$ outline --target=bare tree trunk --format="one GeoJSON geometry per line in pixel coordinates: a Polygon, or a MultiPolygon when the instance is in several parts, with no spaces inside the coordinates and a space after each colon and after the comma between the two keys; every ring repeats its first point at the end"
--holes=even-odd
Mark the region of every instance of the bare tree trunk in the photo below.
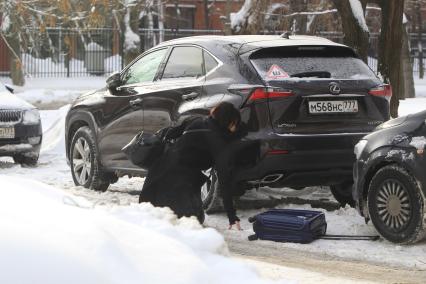
{"type": "Polygon", "coordinates": [[[157,4],[158,14],[158,19],[159,37],[159,41],[160,43],[164,41],[165,37],[164,28],[164,8],[162,0],[158,0],[157,4]]]}
{"type": "Polygon", "coordinates": [[[125,31],[124,35],[125,39],[124,46],[124,55],[123,53],[125,65],[129,64],[132,60],[138,56],[140,52],[139,24],[139,18],[140,10],[135,6],[133,7],[127,7],[127,11],[124,20],[124,25],[125,31]]]}
{"type": "Polygon", "coordinates": [[[269,4],[269,0],[246,0],[239,12],[231,14],[231,28],[233,34],[259,34],[263,30],[264,26],[265,13],[269,4]]]}
{"type": "Polygon", "coordinates": [[[415,90],[413,74],[413,65],[411,60],[410,51],[410,45],[409,36],[407,28],[408,23],[403,23],[403,38],[402,51],[401,49],[402,55],[402,62],[401,67],[402,71],[401,74],[403,77],[402,84],[403,82],[402,90],[404,90],[404,98],[415,98],[415,90]]]}
{"type": "Polygon", "coordinates": [[[24,76],[22,63],[21,58],[21,48],[19,39],[18,34],[14,34],[5,38],[7,39],[6,40],[8,45],[11,50],[10,55],[11,53],[10,59],[11,77],[13,85],[22,86],[25,84],[25,80],[24,76]]]}
{"type": "Polygon", "coordinates": [[[210,25],[209,22],[209,9],[208,0],[203,0],[204,15],[204,19],[205,29],[208,30],[210,25]]]}
{"type": "Polygon", "coordinates": [[[378,69],[386,83],[390,83],[392,86],[393,95],[391,99],[390,110],[392,118],[398,116],[399,99],[404,98],[404,94],[403,85],[401,77],[401,53],[402,47],[403,27],[402,22],[403,18],[404,0],[396,0],[390,1],[386,0],[382,0],[380,4],[382,11],[382,18],[381,31],[379,39],[379,63],[378,69]]]}
{"type": "Polygon", "coordinates": [[[226,16],[224,18],[224,31],[225,35],[231,35],[232,33],[232,31],[230,25],[231,19],[230,21],[230,16],[232,9],[232,2],[230,1],[226,1],[225,8],[225,14],[226,16]]]}
{"type": "MultiPolygon", "coordinates": [[[[291,27],[294,23],[294,28],[293,33],[303,35],[307,33],[307,15],[296,15],[289,18],[291,27]]],[[[307,0],[290,0],[289,5],[290,3],[290,13],[306,12],[308,10],[307,7],[307,0]]]]}
{"type": "Polygon", "coordinates": [[[421,1],[417,0],[414,5],[416,12],[417,25],[418,45],[418,54],[419,74],[419,78],[423,79],[424,75],[423,56],[422,37],[422,22],[421,5],[421,1]]]}
{"type": "MultiPolygon", "coordinates": [[[[368,30],[365,25],[365,20],[363,24],[359,21],[362,19],[356,17],[354,13],[349,0],[332,0],[339,14],[341,19],[344,36],[344,44],[345,44],[355,49],[355,50],[362,60],[367,63],[368,57],[369,34],[368,30]]],[[[362,5],[365,11],[366,2],[361,2],[362,5]]]]}

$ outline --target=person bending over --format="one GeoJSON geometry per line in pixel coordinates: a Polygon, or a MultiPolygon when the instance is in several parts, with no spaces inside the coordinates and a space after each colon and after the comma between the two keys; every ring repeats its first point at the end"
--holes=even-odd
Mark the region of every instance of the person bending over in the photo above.
{"type": "Polygon", "coordinates": [[[223,102],[211,110],[209,118],[199,117],[186,119],[181,125],[163,130],[166,139],[174,141],[161,157],[150,167],[140,195],[139,202],[149,202],[158,207],[170,207],[178,217],[187,216],[196,216],[200,223],[204,223],[204,212],[201,197],[201,188],[208,178],[202,172],[213,167],[217,172],[220,192],[229,221],[229,230],[235,225],[237,229],[241,229],[232,198],[235,184],[232,179],[233,165],[233,155],[231,145],[241,139],[244,135],[240,128],[240,113],[231,103],[223,102]]]}

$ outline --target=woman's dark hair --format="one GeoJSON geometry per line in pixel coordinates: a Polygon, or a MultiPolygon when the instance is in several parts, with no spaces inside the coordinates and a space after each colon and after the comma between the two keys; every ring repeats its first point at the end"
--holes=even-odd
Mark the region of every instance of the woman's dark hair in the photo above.
{"type": "Polygon", "coordinates": [[[222,102],[211,110],[210,115],[210,116],[214,118],[222,128],[226,129],[228,128],[230,124],[234,123],[237,125],[240,123],[241,117],[239,110],[236,109],[231,103],[227,102],[222,102]]]}

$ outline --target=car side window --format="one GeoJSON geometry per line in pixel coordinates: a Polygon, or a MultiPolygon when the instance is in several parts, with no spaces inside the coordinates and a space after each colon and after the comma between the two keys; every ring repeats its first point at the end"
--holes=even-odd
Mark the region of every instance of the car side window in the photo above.
{"type": "Polygon", "coordinates": [[[125,85],[137,83],[149,82],[153,81],[158,70],[158,68],[167,52],[167,48],[163,48],[165,49],[158,50],[150,53],[144,56],[134,63],[125,73],[122,80],[125,85]]]}
{"type": "Polygon", "coordinates": [[[210,54],[205,51],[203,51],[204,57],[205,70],[206,74],[208,73],[218,65],[218,63],[210,54]]]}
{"type": "Polygon", "coordinates": [[[194,78],[194,79],[204,75],[203,72],[203,60],[202,49],[196,47],[188,46],[184,46],[180,47],[174,47],[171,53],[163,73],[162,79],[166,79],[185,78],[189,79],[194,78]]]}

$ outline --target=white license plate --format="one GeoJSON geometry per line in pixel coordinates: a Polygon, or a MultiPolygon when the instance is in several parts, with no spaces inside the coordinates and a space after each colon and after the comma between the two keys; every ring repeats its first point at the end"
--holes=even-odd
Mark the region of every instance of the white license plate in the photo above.
{"type": "Polygon", "coordinates": [[[357,113],[358,111],[358,101],[356,100],[346,100],[342,101],[310,101],[309,104],[309,113],[315,114],[332,113],[357,113]]]}
{"type": "Polygon", "coordinates": [[[0,138],[15,138],[15,129],[12,127],[4,128],[0,127],[0,138]]]}

